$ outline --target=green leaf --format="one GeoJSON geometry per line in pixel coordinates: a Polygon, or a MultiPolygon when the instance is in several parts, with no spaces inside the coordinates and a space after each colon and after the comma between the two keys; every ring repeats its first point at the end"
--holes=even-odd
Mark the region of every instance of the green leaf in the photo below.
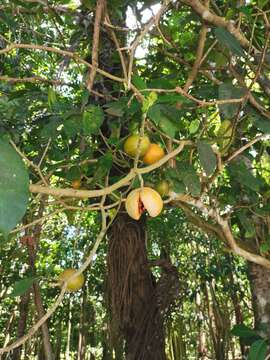
{"type": "MultiPolygon", "coordinates": [[[[245,91],[241,88],[233,86],[231,83],[223,83],[219,85],[218,92],[218,96],[219,100],[237,99],[243,97],[245,91]]],[[[239,109],[240,103],[233,103],[231,104],[225,104],[219,105],[219,107],[220,111],[224,118],[229,119],[233,118],[237,113],[239,109]]]]}
{"type": "Polygon", "coordinates": [[[231,331],[231,334],[235,336],[237,336],[243,338],[258,337],[258,335],[256,331],[248,327],[244,324],[236,324],[231,331]]]}
{"type": "Polygon", "coordinates": [[[258,340],[251,345],[250,350],[248,356],[248,360],[265,360],[265,359],[267,352],[268,345],[266,340],[260,339],[262,340],[258,340]]]}
{"type": "Polygon", "coordinates": [[[257,178],[252,174],[251,170],[248,169],[243,161],[239,161],[235,162],[232,162],[229,166],[228,168],[230,173],[234,179],[235,180],[240,183],[244,186],[254,191],[258,192],[263,184],[261,180],[257,178]]]}
{"type": "Polygon", "coordinates": [[[63,129],[65,133],[68,137],[72,137],[76,135],[81,132],[82,128],[82,118],[80,114],[74,114],[70,116],[63,122],[64,127],[63,129]]]}
{"type": "Polygon", "coordinates": [[[98,134],[98,132],[104,120],[104,113],[101,107],[93,105],[89,105],[85,110],[83,114],[83,130],[85,135],[98,134]]]}
{"type": "Polygon", "coordinates": [[[111,168],[113,164],[113,157],[111,153],[108,153],[106,154],[100,158],[99,158],[98,162],[96,166],[96,170],[93,177],[91,184],[95,184],[97,182],[101,181],[107,174],[111,168]]]}
{"type": "Polygon", "coordinates": [[[192,121],[189,126],[189,130],[190,134],[193,134],[197,132],[200,126],[200,121],[197,119],[196,119],[192,121]]]}
{"type": "Polygon", "coordinates": [[[267,119],[259,115],[260,116],[254,117],[256,116],[252,117],[253,123],[256,127],[257,128],[262,131],[262,132],[266,134],[270,134],[270,121],[267,119]]]}
{"type": "Polygon", "coordinates": [[[149,108],[148,113],[149,118],[164,132],[171,137],[174,138],[176,133],[178,129],[177,125],[173,119],[176,115],[171,112],[170,111],[171,107],[166,106],[162,104],[155,104],[149,108]]]}
{"type": "Polygon", "coordinates": [[[214,31],[216,37],[220,43],[221,45],[225,45],[232,53],[241,57],[246,57],[246,55],[238,40],[227,30],[225,28],[217,27],[214,31]]]}
{"type": "Polygon", "coordinates": [[[267,253],[270,249],[270,242],[263,242],[260,246],[260,252],[265,253],[267,253]]]}
{"type": "Polygon", "coordinates": [[[15,297],[23,295],[28,289],[30,289],[33,284],[33,282],[38,278],[34,277],[28,277],[30,278],[25,278],[18,281],[14,283],[13,289],[9,297],[15,297]]]}
{"type": "Polygon", "coordinates": [[[51,109],[54,104],[56,103],[57,99],[55,90],[51,87],[49,87],[48,90],[48,105],[50,109],[51,109]]]}
{"type": "Polygon", "coordinates": [[[207,176],[211,175],[215,169],[217,164],[217,161],[216,156],[212,149],[212,148],[207,142],[203,141],[198,141],[197,143],[197,147],[199,155],[200,161],[205,171],[207,176]]]}
{"type": "Polygon", "coordinates": [[[159,123],[159,127],[164,133],[168,135],[172,138],[176,137],[175,136],[175,134],[178,129],[176,125],[171,121],[165,117],[163,117],[160,121],[159,123]]]}
{"type": "Polygon", "coordinates": [[[242,225],[246,231],[245,236],[247,238],[254,237],[256,233],[255,230],[255,228],[252,222],[251,222],[249,217],[246,211],[244,210],[240,210],[236,212],[236,214],[242,225]]]}
{"type": "Polygon", "coordinates": [[[132,82],[135,86],[136,88],[140,90],[147,89],[147,85],[145,81],[140,77],[136,75],[135,74],[132,78],[132,82]]]}
{"type": "Polygon", "coordinates": [[[27,208],[29,197],[29,177],[23,161],[14,149],[4,140],[0,139],[0,231],[6,236],[16,225],[22,218],[27,208]]]}
{"type": "Polygon", "coordinates": [[[196,197],[200,195],[201,189],[201,187],[200,180],[193,166],[187,163],[183,163],[177,162],[178,173],[179,173],[180,178],[183,182],[187,188],[191,195],[196,197]]]}

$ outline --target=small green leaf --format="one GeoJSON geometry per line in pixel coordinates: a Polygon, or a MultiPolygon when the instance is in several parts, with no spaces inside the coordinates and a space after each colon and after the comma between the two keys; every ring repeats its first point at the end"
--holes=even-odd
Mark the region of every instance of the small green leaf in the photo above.
{"type": "Polygon", "coordinates": [[[200,121],[197,119],[196,119],[192,121],[189,126],[189,130],[190,134],[193,134],[197,132],[200,126],[200,121]]]}
{"type": "Polygon", "coordinates": [[[30,289],[33,284],[33,282],[38,278],[34,277],[28,277],[30,278],[25,278],[18,281],[14,283],[13,289],[9,297],[15,297],[23,295],[28,289],[30,289]]]}
{"type": "Polygon", "coordinates": [[[98,132],[104,120],[104,113],[101,107],[93,105],[89,105],[85,110],[83,114],[83,130],[85,135],[98,134],[98,132]]]}
{"type": "Polygon", "coordinates": [[[248,356],[248,360],[265,360],[265,359],[267,352],[268,345],[266,340],[261,339],[256,341],[251,345],[250,350],[248,356]]]}
{"type": "Polygon", "coordinates": [[[176,125],[171,121],[168,119],[164,117],[160,120],[159,127],[165,134],[169,135],[172,138],[176,137],[175,136],[176,131],[178,130],[176,125]]]}
{"type": "Polygon", "coordinates": [[[246,55],[238,40],[227,30],[224,28],[219,27],[214,30],[214,32],[216,37],[221,44],[221,45],[225,45],[232,53],[241,57],[246,57],[246,55]]]}
{"type": "Polygon", "coordinates": [[[207,176],[211,175],[215,169],[217,164],[217,161],[216,156],[212,149],[212,148],[207,142],[203,141],[198,141],[197,143],[197,147],[199,155],[200,161],[205,171],[207,176]]]}
{"type": "Polygon", "coordinates": [[[29,177],[23,161],[14,149],[4,140],[0,139],[0,231],[6,236],[16,225],[22,218],[27,208],[29,197],[29,177]]]}

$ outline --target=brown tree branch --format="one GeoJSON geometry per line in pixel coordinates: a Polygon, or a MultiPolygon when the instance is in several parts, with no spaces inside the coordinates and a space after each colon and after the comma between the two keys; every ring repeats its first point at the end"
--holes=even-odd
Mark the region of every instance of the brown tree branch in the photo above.
{"type": "Polygon", "coordinates": [[[100,27],[101,21],[103,14],[104,9],[106,4],[106,0],[98,0],[97,3],[96,8],[95,19],[94,28],[94,32],[92,40],[93,41],[92,50],[92,68],[90,69],[89,76],[86,86],[88,90],[91,94],[91,92],[98,67],[99,42],[100,34],[100,27]]]}

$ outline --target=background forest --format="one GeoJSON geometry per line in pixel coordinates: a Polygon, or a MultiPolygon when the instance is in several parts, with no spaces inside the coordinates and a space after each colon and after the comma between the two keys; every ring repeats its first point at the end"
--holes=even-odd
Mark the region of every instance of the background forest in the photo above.
{"type": "Polygon", "coordinates": [[[76,360],[186,360],[199,359],[234,360],[238,359],[263,360],[270,359],[270,186],[270,49],[270,5],[268,0],[147,0],[0,0],[0,359],[76,360]],[[68,278],[61,278],[65,269],[77,269],[70,281],[84,278],[84,284],[72,292],[68,278]],[[129,193],[140,195],[131,199],[129,193]]]}

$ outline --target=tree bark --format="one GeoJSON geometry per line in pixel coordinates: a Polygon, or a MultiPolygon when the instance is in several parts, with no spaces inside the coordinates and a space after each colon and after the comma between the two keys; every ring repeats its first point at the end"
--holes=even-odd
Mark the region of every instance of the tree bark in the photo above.
{"type": "Polygon", "coordinates": [[[270,336],[270,270],[263,267],[259,265],[253,263],[249,263],[248,265],[251,290],[255,322],[255,328],[261,331],[265,335],[270,336]]]}
{"type": "Polygon", "coordinates": [[[112,321],[119,324],[119,330],[124,336],[126,343],[126,360],[165,360],[165,339],[162,320],[158,305],[158,297],[155,290],[156,285],[147,261],[145,227],[142,221],[133,221],[126,213],[118,216],[112,227],[109,236],[108,271],[112,316],[112,321]]]}
{"type": "MultiPolygon", "coordinates": [[[[25,333],[27,321],[28,312],[29,308],[30,293],[28,290],[28,292],[21,296],[21,298],[19,308],[19,319],[17,331],[17,338],[18,338],[22,337],[25,333]]],[[[15,360],[19,360],[21,356],[21,354],[22,346],[18,346],[20,347],[15,348],[13,352],[12,359],[15,360]]]]}

